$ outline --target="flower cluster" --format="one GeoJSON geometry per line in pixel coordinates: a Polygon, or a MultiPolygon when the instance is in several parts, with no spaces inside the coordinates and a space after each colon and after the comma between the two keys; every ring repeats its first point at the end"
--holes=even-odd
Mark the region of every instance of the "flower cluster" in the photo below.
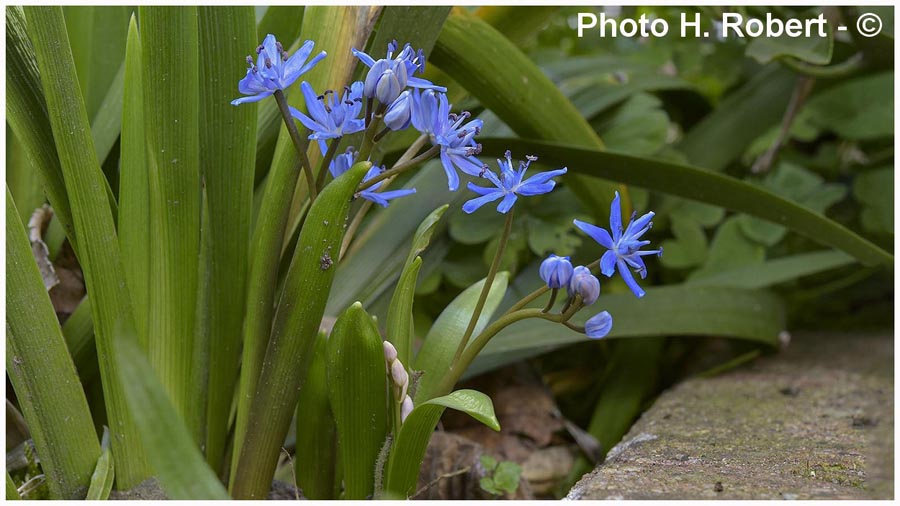
{"type": "Polygon", "coordinates": [[[274,35],[268,34],[261,45],[257,47],[257,61],[255,65],[251,56],[247,56],[248,69],[245,77],[239,81],[238,88],[241,93],[247,96],[232,100],[232,105],[259,101],[274,94],[277,90],[284,90],[291,86],[299,77],[310,70],[326,56],[326,52],[322,51],[307,62],[314,48],[314,42],[308,39],[293,56],[289,57],[280,42],[276,41],[274,35]]]}
{"type": "Polygon", "coordinates": [[[332,139],[338,139],[344,136],[362,131],[365,127],[363,119],[359,117],[362,109],[362,82],[355,82],[346,88],[339,101],[335,92],[328,90],[323,95],[317,96],[309,83],[304,81],[301,85],[301,90],[305,100],[309,116],[292,107],[290,109],[291,114],[312,132],[309,139],[318,141],[323,155],[327,150],[325,140],[332,139]]]}
{"type": "Polygon", "coordinates": [[[447,91],[445,87],[437,86],[425,79],[414,77],[414,74],[424,72],[425,66],[425,58],[424,53],[421,49],[417,52],[407,43],[397,56],[393,58],[393,54],[397,49],[397,41],[392,41],[388,46],[386,58],[376,60],[364,52],[356,49],[352,49],[353,55],[369,68],[365,81],[364,96],[368,98],[374,98],[384,105],[389,105],[393,103],[407,86],[414,88],[433,89],[441,91],[447,91]]]}
{"type": "Polygon", "coordinates": [[[533,196],[548,193],[554,188],[556,183],[551,178],[563,175],[567,172],[567,168],[563,168],[539,173],[523,181],[524,175],[532,161],[536,161],[537,157],[526,155],[526,161],[520,162],[518,169],[513,169],[512,157],[510,152],[506,150],[505,161],[497,159],[501,171],[498,175],[486,168],[482,171],[481,176],[487,179],[493,184],[495,188],[482,187],[469,182],[468,188],[481,196],[465,202],[462,209],[467,213],[472,213],[487,203],[503,199],[496,209],[501,213],[507,213],[515,203],[518,195],[527,196],[533,196]]]}
{"type": "Polygon", "coordinates": [[[405,420],[414,407],[412,399],[408,394],[409,380],[409,376],[405,368],[398,358],[398,353],[394,346],[388,341],[383,341],[383,349],[388,372],[391,379],[393,395],[395,399],[400,399],[401,423],[405,420]]]}
{"type": "MultiPolygon", "coordinates": [[[[380,181],[371,187],[359,192],[358,196],[384,207],[388,206],[390,200],[416,193],[415,188],[386,191],[380,191],[387,181],[380,181]]],[[[344,173],[353,165],[358,154],[351,146],[345,153],[335,156],[329,167],[329,171],[335,179],[344,173]]],[[[368,181],[382,172],[384,167],[373,166],[366,174],[363,179],[364,182],[368,181]]]]}
{"type": "MultiPolygon", "coordinates": [[[[562,288],[566,288],[570,298],[570,305],[576,296],[580,296],[583,306],[590,306],[599,298],[600,290],[600,283],[598,278],[592,274],[590,269],[585,266],[572,267],[569,257],[562,257],[552,254],[542,262],[539,271],[540,276],[549,288],[556,290],[562,288]]],[[[585,326],[585,334],[589,337],[597,339],[607,336],[612,327],[612,318],[608,312],[602,311],[588,320],[585,326]]]]}

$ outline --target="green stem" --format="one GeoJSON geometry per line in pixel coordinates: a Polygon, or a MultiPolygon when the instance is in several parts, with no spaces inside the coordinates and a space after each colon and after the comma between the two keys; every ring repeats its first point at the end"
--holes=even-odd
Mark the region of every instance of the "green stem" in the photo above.
{"type": "MultiPolygon", "coordinates": [[[[543,285],[517,302],[506,311],[503,316],[504,316],[517,311],[525,307],[551,289],[545,285],[543,285]]],[[[599,259],[585,266],[592,271],[599,266],[599,259]]],[[[565,312],[566,307],[562,312],[565,312]]]]}
{"type": "Polygon", "coordinates": [[[310,201],[314,201],[317,195],[315,180],[307,154],[309,140],[301,137],[291,114],[286,98],[281,90],[276,90],[273,95],[279,108],[286,126],[294,145],[303,168],[303,172],[307,180],[310,196],[310,201]]]}
{"type": "Polygon", "coordinates": [[[367,125],[364,135],[363,141],[360,147],[358,161],[364,161],[368,159],[375,145],[375,136],[382,122],[382,115],[386,109],[385,105],[381,104],[376,109],[371,120],[367,125]]]}
{"type": "Polygon", "coordinates": [[[316,181],[316,190],[320,191],[324,185],[325,179],[329,169],[330,164],[334,158],[338,147],[342,138],[339,137],[332,140],[325,155],[321,161],[316,181]]]}
{"type": "Polygon", "coordinates": [[[553,289],[549,300],[543,311],[545,313],[549,312],[552,308],[556,300],[558,293],[558,289],[553,289]]]}
{"type": "Polygon", "coordinates": [[[494,280],[496,274],[498,270],[511,232],[514,214],[514,209],[510,209],[506,217],[504,229],[499,241],[498,247],[486,278],[480,295],[473,312],[466,330],[459,344],[452,364],[456,364],[465,350],[469,339],[473,333],[481,314],[494,280]]]}
{"type": "Polygon", "coordinates": [[[440,152],[440,146],[433,146],[433,147],[416,157],[402,162],[398,161],[392,168],[362,183],[357,191],[363,191],[384,180],[393,178],[404,172],[433,157],[440,152]]]}

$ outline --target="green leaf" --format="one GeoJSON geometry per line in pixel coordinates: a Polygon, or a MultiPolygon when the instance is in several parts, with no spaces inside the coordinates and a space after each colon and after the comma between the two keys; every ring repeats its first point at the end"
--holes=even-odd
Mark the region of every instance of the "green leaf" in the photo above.
{"type": "Polygon", "coordinates": [[[200,66],[200,122],[204,125],[218,125],[214,128],[202,128],[200,132],[200,166],[208,200],[210,273],[208,302],[210,347],[209,400],[206,418],[206,460],[215,468],[221,466],[229,430],[229,417],[237,381],[241,347],[241,330],[246,300],[246,282],[249,259],[257,116],[252,107],[235,107],[230,104],[236,93],[234,81],[221,78],[246,72],[246,62],[241,59],[256,42],[255,16],[252,7],[217,6],[198,8],[200,51],[204,56],[200,66]]]}
{"type": "Polygon", "coordinates": [[[891,92],[894,85],[894,73],[891,71],[847,80],[825,90],[809,99],[801,114],[808,117],[810,122],[819,127],[834,132],[843,138],[855,140],[866,140],[890,137],[894,134],[893,123],[894,96],[891,92]]]}
{"type": "Polygon", "coordinates": [[[335,491],[339,484],[336,479],[337,451],[336,428],[329,398],[327,367],[328,338],[325,333],[318,333],[307,378],[301,391],[297,407],[296,456],[301,463],[295,467],[297,485],[307,499],[317,500],[336,499],[335,491]]]}
{"type": "Polygon", "coordinates": [[[693,286],[725,286],[750,289],[763,288],[806,276],[848,265],[854,263],[854,259],[845,253],[831,250],[787,256],[752,265],[723,270],[713,274],[699,278],[691,278],[685,284],[693,286]]]}
{"type": "Polygon", "coordinates": [[[725,270],[761,263],[765,260],[765,247],[747,237],[741,230],[740,217],[734,216],[725,220],[718,228],[710,246],[707,260],[703,266],[691,274],[690,279],[698,279],[725,270]]]}
{"type": "Polygon", "coordinates": [[[6,200],[6,286],[7,334],[6,365],[8,373],[46,475],[51,499],[80,499],[87,487],[100,450],[87,402],[75,369],[67,350],[48,294],[32,254],[32,250],[11,195],[7,187],[6,200]]]}
{"type": "Polygon", "coordinates": [[[672,214],[672,222],[671,226],[675,239],[664,240],[660,245],[665,253],[660,259],[661,264],[671,268],[686,268],[702,264],[707,257],[707,238],[701,224],[692,219],[678,217],[672,214]]]}
{"type": "MultiPolygon", "coordinates": [[[[455,11],[447,18],[430,59],[434,64],[456,81],[515,131],[519,136],[556,141],[563,141],[588,148],[601,149],[604,145],[589,124],[553,82],[517,47],[489,24],[463,11],[455,11]]],[[[593,181],[576,175],[572,180],[578,182],[572,186],[576,194],[600,218],[606,218],[615,186],[605,182],[593,181]]],[[[534,152],[529,147],[513,151],[520,157],[534,152]]]]}
{"type": "Polygon", "coordinates": [[[6,106],[8,124],[20,143],[32,169],[36,171],[56,217],[62,223],[73,249],[78,250],[73,219],[59,158],[53,136],[33,47],[26,30],[26,21],[22,6],[9,6],[6,10],[6,58],[7,64],[6,83],[7,97],[6,106]]]}
{"type": "Polygon", "coordinates": [[[22,498],[18,492],[18,490],[10,475],[8,471],[6,473],[6,500],[21,500],[22,498]]]}
{"type": "Polygon", "coordinates": [[[662,106],[662,101],[651,94],[645,93],[638,93],[630,97],[615,110],[609,118],[596,122],[595,124],[607,147],[616,151],[636,155],[651,155],[659,151],[665,144],[670,129],[669,118],[662,106]]]}
{"type": "Polygon", "coordinates": [[[22,223],[27,223],[34,210],[42,205],[46,200],[41,184],[40,172],[33,167],[30,161],[26,156],[24,148],[18,140],[11,128],[7,125],[6,132],[6,183],[10,190],[11,194],[19,204],[22,223]]]}
{"type": "Polygon", "coordinates": [[[498,464],[497,460],[490,456],[486,454],[482,454],[479,459],[482,466],[486,471],[491,472],[496,468],[498,464]]]}
{"type": "Polygon", "coordinates": [[[118,219],[118,233],[125,276],[134,309],[135,323],[139,342],[147,349],[150,278],[150,184],[146,149],[143,96],[143,76],[141,56],[142,50],[136,15],[130,21],[126,47],[124,97],[122,109],[122,116],[119,191],[120,209],[118,219]]]}
{"type": "Polygon", "coordinates": [[[518,46],[522,46],[537,37],[541,30],[551,19],[560,6],[556,5],[534,6],[493,5],[479,6],[474,13],[492,26],[518,46]]]}
{"type": "MultiPolygon", "coordinates": [[[[482,279],[462,292],[443,310],[426,335],[423,343],[413,362],[415,370],[424,372],[418,383],[414,400],[419,404],[439,394],[436,390],[449,369],[453,360],[460,342],[472,316],[486,279],[482,279]]],[[[485,327],[506,293],[509,276],[507,271],[498,272],[489,291],[487,298],[472,335],[477,336],[485,327]]]]}
{"type": "Polygon", "coordinates": [[[66,36],[62,12],[58,7],[26,7],[25,12],[39,67],[51,125],[68,193],[72,198],[73,223],[78,236],[82,238],[77,256],[84,273],[87,290],[90,295],[98,357],[109,425],[116,428],[112,443],[117,475],[117,488],[128,488],[143,481],[150,472],[132,420],[127,410],[125,395],[118,370],[120,366],[113,358],[112,344],[119,320],[124,318],[124,325],[133,326],[132,311],[122,267],[106,181],[99,167],[66,36]]]}
{"type": "Polygon", "coordinates": [[[91,478],[90,486],[88,490],[86,500],[108,500],[115,477],[114,465],[109,444],[109,431],[108,427],[104,427],[102,442],[102,452],[98,460],[93,474],[91,478]]]}
{"type": "Polygon", "coordinates": [[[780,122],[789,101],[796,78],[793,72],[773,63],[760,70],[752,79],[737,90],[729,94],[715,109],[689,131],[678,146],[692,165],[716,171],[722,170],[732,161],[738,159],[750,144],[758,137],[780,122]]]}
{"type": "MultiPolygon", "coordinates": [[[[675,285],[646,288],[646,296],[639,300],[630,293],[602,295],[597,306],[613,315],[613,328],[607,339],[676,335],[724,337],[754,341],[775,347],[777,336],[784,328],[784,309],[780,300],[771,292],[710,286],[675,285]]],[[[566,345],[589,340],[583,334],[577,333],[555,323],[542,320],[529,320],[509,326],[491,340],[469,368],[464,377],[470,377],[516,361],[535,356],[566,345]]],[[[594,313],[583,311],[573,317],[572,322],[580,325],[594,313]]],[[[542,307],[546,300],[534,301],[533,307],[542,307]]]]}
{"type": "Polygon", "coordinates": [[[150,180],[150,280],[148,331],[149,357],[174,405],[199,443],[205,405],[200,402],[200,385],[194,384],[192,373],[197,362],[206,362],[193,337],[197,326],[197,303],[199,280],[201,189],[199,129],[200,67],[197,7],[141,6],[139,13],[141,34],[144,89],[144,107],[150,180]]]}
{"type": "Polygon", "coordinates": [[[193,500],[228,499],[228,495],[214,472],[207,465],[192,435],[184,423],[135,338],[126,331],[121,331],[114,344],[115,360],[120,364],[119,373],[126,390],[128,403],[139,429],[141,440],[161,485],[168,498],[193,500]]]}
{"type": "Polygon", "coordinates": [[[827,29],[825,37],[821,37],[816,34],[810,37],[804,36],[797,37],[784,34],[772,37],[760,37],[754,38],[747,44],[746,56],[753,58],[762,64],[766,64],[776,59],[787,57],[794,58],[815,65],[828,65],[831,61],[834,41],[832,31],[827,29]]]}
{"type": "Polygon", "coordinates": [[[802,206],[782,198],[764,189],[721,174],[692,167],[651,159],[530,140],[481,138],[485,155],[499,154],[506,149],[523,150],[527,148],[542,157],[544,162],[569,166],[571,172],[601,175],[607,179],[662,192],[749,214],[784,226],[819,243],[842,250],[854,256],[867,266],[879,264],[889,267],[893,267],[893,255],[887,252],[838,223],[802,206]]]}
{"type": "Polygon", "coordinates": [[[464,412],[496,431],[500,431],[500,425],[495,416],[492,401],[486,394],[472,390],[458,390],[447,395],[429,400],[415,407],[401,427],[400,431],[392,445],[392,449],[388,459],[385,486],[386,492],[405,498],[414,493],[419,471],[430,438],[444,410],[449,408],[464,412]]]}
{"type": "Polygon", "coordinates": [[[510,461],[504,461],[499,463],[493,475],[493,481],[495,486],[500,490],[506,493],[511,494],[518,490],[522,469],[517,463],[510,461]]]}
{"type": "Polygon", "coordinates": [[[894,187],[894,167],[882,167],[861,173],[855,178],[853,186],[853,195],[855,199],[862,207],[860,219],[864,228],[871,232],[893,234],[894,201],[892,192],[884,190],[894,187]]]}
{"type": "Polygon", "coordinates": [[[305,225],[301,231],[290,267],[285,280],[257,385],[248,416],[247,430],[232,483],[232,494],[238,498],[264,498],[270,487],[281,446],[288,431],[295,405],[297,391],[306,377],[312,349],[324,311],[334,275],[333,259],[338,254],[352,197],[364,175],[371,166],[370,162],[359,162],[347,172],[327,185],[311,207],[305,225]]]}
{"type": "Polygon", "coordinates": [[[345,499],[365,499],[375,492],[375,471],[379,454],[387,436],[388,416],[388,388],[382,340],[373,320],[358,302],[352,305],[337,319],[328,343],[327,366],[329,397],[337,430],[340,466],[343,470],[345,499]]]}

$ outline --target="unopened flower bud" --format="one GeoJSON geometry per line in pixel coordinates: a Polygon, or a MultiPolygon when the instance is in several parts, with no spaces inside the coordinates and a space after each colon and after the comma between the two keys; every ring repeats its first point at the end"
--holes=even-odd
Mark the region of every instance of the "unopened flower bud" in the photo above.
{"type": "Polygon", "coordinates": [[[541,279],[546,283],[549,288],[556,289],[568,286],[572,276],[573,271],[573,267],[568,257],[562,257],[552,254],[543,261],[540,267],[539,271],[541,279]]]}
{"type": "Polygon", "coordinates": [[[400,397],[405,396],[408,386],[409,378],[404,366],[399,360],[394,360],[390,365],[391,373],[391,377],[394,383],[400,390],[400,397]]]}
{"type": "Polygon", "coordinates": [[[395,348],[389,341],[383,341],[383,347],[386,364],[390,364],[396,360],[398,356],[397,350],[395,348]]]}
{"type": "Polygon", "coordinates": [[[398,97],[388,108],[384,117],[384,122],[387,127],[394,131],[406,129],[409,125],[411,120],[411,111],[412,101],[410,92],[408,90],[402,92],[398,97]]]}
{"type": "Polygon", "coordinates": [[[412,399],[407,395],[404,399],[401,405],[401,422],[405,422],[406,419],[413,410],[414,406],[412,399]]]}
{"type": "Polygon", "coordinates": [[[603,311],[588,319],[585,325],[585,332],[588,337],[595,339],[599,339],[605,337],[610,332],[613,323],[611,315],[607,311],[603,311]]]}
{"type": "Polygon", "coordinates": [[[399,95],[405,86],[405,83],[401,85],[400,73],[405,73],[405,67],[398,66],[393,69],[387,69],[378,77],[375,88],[375,98],[383,104],[391,104],[399,95]],[[404,69],[399,73],[394,70],[404,69]]]}
{"type": "Polygon", "coordinates": [[[580,295],[585,305],[590,305],[594,303],[599,296],[600,290],[600,282],[591,272],[586,266],[578,266],[573,269],[573,273],[571,277],[568,289],[571,296],[580,295]]]}

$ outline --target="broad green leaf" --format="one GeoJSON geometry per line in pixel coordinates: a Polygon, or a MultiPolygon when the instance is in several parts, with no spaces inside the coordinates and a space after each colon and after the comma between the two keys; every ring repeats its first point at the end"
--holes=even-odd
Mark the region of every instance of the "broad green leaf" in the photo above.
{"type": "Polygon", "coordinates": [[[819,243],[845,251],[867,265],[881,264],[890,268],[893,264],[893,255],[887,252],[838,223],[802,206],[782,198],[764,189],[724,175],[688,166],[651,159],[530,140],[481,138],[485,154],[498,154],[507,149],[529,149],[543,157],[543,161],[549,164],[568,165],[570,173],[595,174],[604,178],[648,189],[655,190],[748,214],[782,225],[819,243]]]}
{"type": "Polygon", "coordinates": [[[257,28],[256,40],[262,41],[268,34],[272,34],[287,47],[292,47],[294,42],[300,34],[304,12],[304,6],[277,5],[273,5],[268,7],[259,22],[257,28]]]}
{"type": "Polygon", "coordinates": [[[701,268],[691,273],[688,279],[699,279],[726,270],[762,263],[765,259],[765,247],[743,233],[739,216],[732,216],[724,221],[717,229],[709,248],[707,259],[701,268]]]}
{"type": "Polygon", "coordinates": [[[18,492],[18,490],[10,475],[8,471],[6,473],[6,500],[21,500],[22,498],[18,492]]]}
{"type": "Polygon", "coordinates": [[[883,167],[864,172],[855,177],[853,188],[853,196],[862,207],[860,219],[864,228],[871,232],[893,234],[894,202],[893,193],[885,190],[894,187],[894,167],[883,167]]]}
{"type": "Polygon", "coordinates": [[[433,211],[424,219],[417,229],[413,237],[410,251],[403,266],[404,270],[408,268],[419,254],[425,251],[429,244],[433,235],[436,230],[441,218],[450,206],[448,204],[444,204],[433,211]]]}
{"type": "Polygon", "coordinates": [[[51,302],[32,254],[32,250],[11,195],[7,187],[6,198],[6,330],[6,368],[46,476],[51,499],[80,499],[87,487],[100,450],[88,405],[74,366],[68,352],[51,302]]]}
{"type": "Polygon", "coordinates": [[[93,474],[91,478],[90,486],[88,490],[86,500],[108,500],[115,478],[114,465],[109,444],[109,431],[108,427],[104,427],[102,442],[102,452],[98,460],[93,474]]]}
{"type": "Polygon", "coordinates": [[[665,253],[660,259],[661,263],[668,267],[677,269],[691,267],[702,264],[706,258],[707,252],[707,240],[706,235],[700,223],[690,218],[680,218],[672,216],[671,230],[675,238],[662,241],[660,245],[665,253]]]}
{"type": "Polygon", "coordinates": [[[763,288],[809,275],[852,264],[855,260],[844,252],[827,250],[810,253],[803,253],[766,261],[762,263],[725,270],[700,278],[693,278],[687,281],[685,285],[698,286],[725,286],[750,289],[763,288]]]}
{"type": "Polygon", "coordinates": [[[100,105],[98,110],[91,120],[91,129],[95,144],[98,160],[106,160],[120,135],[122,127],[124,99],[125,73],[125,62],[123,61],[114,77],[107,93],[100,105]]]}
{"type": "Polygon", "coordinates": [[[129,488],[149,477],[150,471],[127,406],[119,371],[120,366],[113,357],[112,343],[119,325],[134,326],[131,306],[125,282],[106,182],[98,163],[66,36],[62,10],[57,7],[26,7],[25,12],[41,75],[41,82],[68,195],[72,197],[73,222],[76,233],[83,240],[77,253],[85,278],[86,287],[92,301],[91,307],[106,410],[110,426],[115,428],[112,444],[117,472],[117,488],[129,488]]]}
{"type": "Polygon", "coordinates": [[[495,415],[491,399],[485,394],[472,390],[458,390],[444,396],[431,399],[416,406],[408,416],[394,442],[388,459],[385,484],[385,491],[392,497],[406,498],[414,493],[420,467],[430,438],[441,416],[446,408],[462,411],[496,431],[500,431],[500,425],[495,415]]]}
{"type": "Polygon", "coordinates": [[[136,329],[139,342],[147,350],[150,279],[150,184],[146,148],[141,38],[138,31],[136,15],[131,17],[126,46],[124,96],[122,108],[121,149],[120,158],[118,234],[125,276],[133,304],[136,329]]]}
{"type": "Polygon", "coordinates": [[[236,95],[235,82],[222,76],[239,75],[247,67],[242,58],[256,41],[255,16],[251,7],[216,6],[198,8],[200,51],[203,56],[200,68],[200,124],[218,126],[200,129],[200,167],[208,199],[210,276],[208,297],[209,325],[209,398],[206,419],[206,457],[211,466],[218,469],[223,459],[229,427],[229,416],[237,383],[241,346],[241,329],[246,301],[246,281],[249,258],[257,117],[252,107],[235,107],[229,103],[236,95]]]}
{"type": "Polygon", "coordinates": [[[893,136],[893,120],[894,98],[892,93],[894,82],[894,75],[892,71],[847,80],[827,89],[809,99],[802,114],[807,116],[814,125],[834,132],[843,138],[855,140],[869,140],[893,136]]]}
{"type": "Polygon", "coordinates": [[[91,306],[89,298],[85,297],[74,311],[68,317],[62,327],[62,331],[70,355],[74,363],[80,379],[85,384],[95,379],[99,372],[93,325],[91,318],[91,306]]]}
{"type": "Polygon", "coordinates": [[[512,42],[521,47],[525,45],[536,37],[544,26],[552,19],[554,14],[560,7],[556,5],[534,6],[489,5],[479,6],[473,13],[492,26],[512,42]]]}
{"type": "Polygon", "coordinates": [[[41,184],[40,172],[32,166],[30,161],[27,157],[23,146],[17,139],[11,128],[7,125],[6,130],[6,183],[13,197],[19,204],[22,224],[26,224],[34,210],[42,205],[46,200],[41,184]]]}
{"type": "Polygon", "coordinates": [[[26,31],[26,21],[22,6],[8,6],[6,10],[6,59],[7,63],[6,84],[7,95],[6,108],[7,122],[19,142],[33,170],[38,173],[41,184],[58,220],[62,223],[73,249],[78,250],[73,219],[59,158],[54,140],[43,92],[37,63],[31,41],[26,31]]]}
{"type": "Polygon", "coordinates": [[[335,422],[329,399],[327,368],[328,336],[320,332],[316,339],[307,378],[300,392],[297,408],[296,423],[296,462],[295,467],[296,483],[307,499],[318,500],[335,499],[338,485],[336,473],[337,459],[337,444],[335,422]]]}
{"type": "MultiPolygon", "coordinates": [[[[512,128],[519,136],[556,141],[563,141],[588,148],[602,149],[603,143],[591,127],[548,77],[516,46],[486,22],[463,11],[454,11],[447,19],[435,46],[431,61],[455,80],[464,85],[465,89],[512,128]]],[[[615,186],[605,182],[599,182],[577,176],[571,179],[578,182],[572,187],[577,196],[584,201],[598,218],[606,217],[615,186]]],[[[519,156],[534,154],[530,147],[512,151],[519,156]]],[[[622,195],[627,202],[627,193],[622,195]]]]}
{"type": "MultiPolygon", "coordinates": [[[[442,394],[436,391],[440,382],[449,370],[460,342],[472,316],[486,279],[482,279],[459,294],[442,312],[426,335],[425,339],[413,363],[413,369],[424,372],[416,388],[415,401],[420,403],[442,394]]],[[[509,276],[508,272],[498,272],[489,290],[487,298],[472,335],[476,337],[487,324],[506,293],[509,276]]]]}
{"type": "Polygon", "coordinates": [[[668,116],[662,106],[662,101],[654,96],[646,93],[640,93],[632,96],[620,105],[609,118],[604,118],[594,122],[594,126],[602,136],[607,147],[616,151],[636,155],[652,155],[659,151],[666,143],[666,139],[669,134],[670,125],[668,116]]]}
{"type": "MultiPolygon", "coordinates": [[[[777,336],[784,328],[784,309],[781,301],[770,292],[726,287],[683,285],[646,288],[646,296],[638,300],[630,293],[602,295],[596,304],[598,310],[608,311],[613,317],[613,328],[607,339],[678,335],[724,337],[754,341],[773,346],[777,343],[777,336]]],[[[584,335],[570,330],[559,324],[542,320],[528,320],[509,326],[492,339],[474,361],[464,377],[468,377],[567,345],[588,340],[584,335]]],[[[572,323],[582,324],[595,312],[583,311],[573,316],[572,323]]],[[[534,302],[533,307],[542,307],[546,302],[545,297],[534,302]]]]}
{"type": "Polygon", "coordinates": [[[820,37],[816,31],[812,36],[792,36],[785,34],[769,37],[765,36],[753,38],[747,45],[746,56],[753,58],[762,64],[766,64],[776,59],[785,57],[794,58],[815,65],[828,65],[831,61],[834,42],[832,31],[828,29],[824,37],[820,37]]]}
{"type": "Polygon", "coordinates": [[[359,162],[347,172],[327,185],[311,207],[305,225],[302,229],[282,291],[251,406],[248,413],[246,434],[239,446],[240,452],[237,468],[233,473],[234,479],[231,483],[233,495],[238,498],[263,498],[268,493],[282,443],[288,431],[295,405],[297,391],[306,377],[313,344],[316,338],[334,276],[334,259],[338,254],[352,197],[364,175],[371,166],[370,162],[359,162]]]}
{"type": "Polygon", "coordinates": [[[327,361],[327,370],[329,397],[337,430],[339,455],[339,464],[343,470],[344,491],[342,497],[346,499],[364,499],[373,495],[375,491],[375,472],[382,447],[385,443],[388,427],[388,389],[384,355],[381,337],[373,320],[358,301],[352,305],[337,319],[328,342],[327,361]]]}
{"type": "Polygon", "coordinates": [[[214,472],[206,463],[192,435],[171,402],[169,397],[134,336],[123,330],[114,342],[115,360],[120,364],[119,373],[126,390],[128,403],[139,429],[141,440],[158,479],[168,498],[193,500],[228,499],[228,495],[214,472]]]}
{"type": "Polygon", "coordinates": [[[732,161],[738,159],[748,146],[758,137],[780,122],[789,101],[796,77],[793,72],[774,63],[763,68],[749,81],[737,90],[731,93],[717,105],[716,109],[691,129],[677,147],[687,158],[692,165],[720,172],[732,161]]]}
{"type": "Polygon", "coordinates": [[[192,372],[202,352],[193,338],[197,323],[196,316],[199,280],[201,189],[199,123],[200,100],[198,16],[196,7],[141,6],[139,12],[141,36],[144,89],[144,107],[150,180],[150,276],[148,344],[150,361],[178,412],[198,442],[201,435],[201,422],[205,408],[198,397],[200,388],[192,382],[192,372]]]}

